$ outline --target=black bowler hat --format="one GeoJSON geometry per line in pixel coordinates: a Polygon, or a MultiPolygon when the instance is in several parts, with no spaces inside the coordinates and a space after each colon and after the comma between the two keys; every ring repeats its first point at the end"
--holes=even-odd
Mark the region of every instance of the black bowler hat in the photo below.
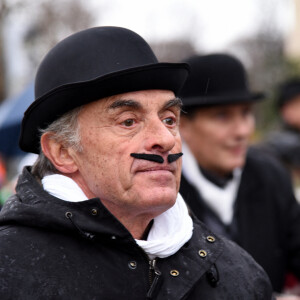
{"type": "Polygon", "coordinates": [[[280,85],[278,91],[278,96],[277,103],[279,107],[281,107],[288,102],[294,99],[295,97],[300,96],[300,78],[292,78],[288,80],[280,85]]]}
{"type": "Polygon", "coordinates": [[[45,57],[39,67],[35,81],[35,100],[26,111],[23,119],[19,144],[21,149],[27,152],[39,153],[40,143],[38,130],[46,127],[65,113],[77,107],[102,98],[122,93],[134,91],[154,89],[172,90],[176,95],[182,86],[189,72],[188,66],[183,63],[178,64],[172,63],[159,63],[147,42],[137,34],[127,29],[118,27],[95,27],[74,34],[57,44],[45,57]]]}
{"type": "Polygon", "coordinates": [[[263,93],[251,93],[248,88],[246,72],[242,64],[238,59],[226,54],[209,54],[211,55],[199,56],[194,56],[184,61],[189,64],[191,69],[191,72],[180,93],[184,107],[199,107],[217,105],[240,103],[260,100],[264,97],[263,93]]]}

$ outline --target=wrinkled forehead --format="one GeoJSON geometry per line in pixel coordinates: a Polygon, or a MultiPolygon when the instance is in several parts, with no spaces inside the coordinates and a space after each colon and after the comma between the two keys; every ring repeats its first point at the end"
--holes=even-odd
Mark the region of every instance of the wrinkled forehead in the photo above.
{"type": "Polygon", "coordinates": [[[134,108],[139,108],[146,105],[149,106],[164,106],[165,102],[171,100],[175,98],[174,92],[167,90],[144,90],[142,91],[130,92],[112,96],[105,99],[105,103],[106,109],[112,109],[124,106],[128,106],[134,108]]]}
{"type": "Polygon", "coordinates": [[[152,109],[160,109],[166,106],[178,106],[180,109],[182,104],[180,99],[176,97],[172,91],[166,90],[145,90],[141,91],[131,92],[115,95],[98,100],[88,104],[84,106],[84,110],[96,111],[109,114],[113,111],[124,108],[129,110],[133,110],[152,109]]]}

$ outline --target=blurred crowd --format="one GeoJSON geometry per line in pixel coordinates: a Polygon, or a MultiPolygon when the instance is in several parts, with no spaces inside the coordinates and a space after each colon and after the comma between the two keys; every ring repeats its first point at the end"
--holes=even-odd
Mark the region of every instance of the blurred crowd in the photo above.
{"type": "Polygon", "coordinates": [[[275,105],[277,110],[280,121],[280,126],[277,130],[271,131],[261,143],[259,146],[269,154],[274,156],[279,159],[290,172],[292,177],[296,196],[299,202],[300,196],[300,122],[300,78],[296,78],[291,78],[281,84],[278,88],[277,93],[277,97],[275,105]]]}

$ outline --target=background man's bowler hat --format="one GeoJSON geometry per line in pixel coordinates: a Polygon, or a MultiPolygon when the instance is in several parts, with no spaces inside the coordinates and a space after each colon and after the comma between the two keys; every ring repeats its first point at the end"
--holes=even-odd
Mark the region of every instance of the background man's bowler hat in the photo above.
{"type": "Polygon", "coordinates": [[[74,34],[57,44],[45,57],[39,67],[35,82],[35,100],[24,114],[19,144],[21,149],[27,152],[39,153],[39,128],[44,128],[65,113],[77,107],[102,98],[122,93],[141,90],[158,89],[170,90],[177,94],[187,77],[189,69],[185,63],[158,63],[157,59],[146,41],[137,34],[125,28],[113,27],[95,27],[74,34]]]}
{"type": "Polygon", "coordinates": [[[191,69],[191,72],[180,93],[183,101],[184,107],[197,107],[245,102],[261,100],[265,95],[262,93],[251,93],[248,88],[246,72],[243,66],[239,60],[227,54],[210,54],[212,55],[198,56],[194,56],[184,61],[189,64],[191,69]]]}
{"type": "Polygon", "coordinates": [[[280,85],[278,89],[278,96],[277,103],[279,108],[280,108],[285,104],[290,101],[294,99],[298,96],[300,95],[300,78],[296,77],[295,78],[291,78],[280,85]]]}

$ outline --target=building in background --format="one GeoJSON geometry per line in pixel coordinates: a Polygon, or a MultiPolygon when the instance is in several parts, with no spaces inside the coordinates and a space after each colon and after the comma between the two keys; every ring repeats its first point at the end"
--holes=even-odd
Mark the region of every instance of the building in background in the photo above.
{"type": "Polygon", "coordinates": [[[296,60],[300,60],[300,8],[300,0],[293,0],[294,8],[293,12],[294,16],[292,27],[289,33],[287,34],[285,44],[285,55],[290,58],[296,60]]]}

